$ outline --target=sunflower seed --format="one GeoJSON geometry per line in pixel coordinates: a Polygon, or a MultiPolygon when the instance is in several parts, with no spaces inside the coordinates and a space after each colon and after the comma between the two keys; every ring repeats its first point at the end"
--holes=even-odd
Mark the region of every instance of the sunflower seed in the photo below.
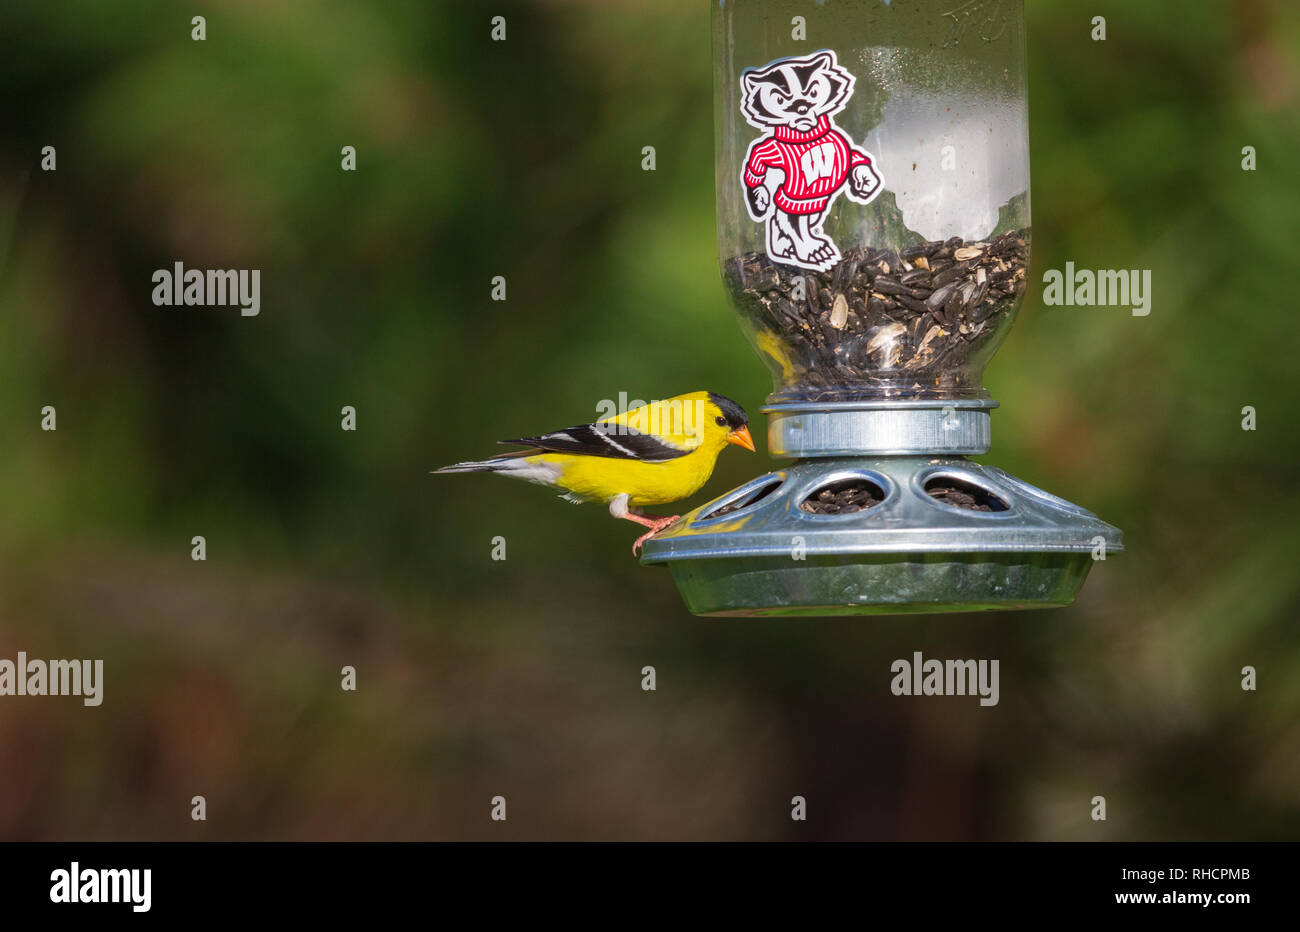
{"type": "Polygon", "coordinates": [[[943,305],[951,294],[958,288],[959,282],[953,281],[938,288],[926,299],[925,303],[928,309],[933,310],[943,305]]]}
{"type": "Polygon", "coordinates": [[[865,353],[869,355],[894,346],[899,338],[906,332],[906,327],[900,323],[890,323],[877,329],[864,348],[865,353]]]}
{"type": "Polygon", "coordinates": [[[837,330],[842,330],[846,326],[848,319],[848,304],[847,300],[843,294],[836,294],[830,316],[830,325],[837,330]]]}
{"type": "Polygon", "coordinates": [[[925,300],[909,295],[900,295],[898,298],[899,303],[904,307],[918,314],[923,313],[928,309],[925,300]]]}
{"type": "Polygon", "coordinates": [[[968,270],[965,263],[957,263],[932,276],[932,284],[936,287],[961,280],[965,277],[968,270]]]}

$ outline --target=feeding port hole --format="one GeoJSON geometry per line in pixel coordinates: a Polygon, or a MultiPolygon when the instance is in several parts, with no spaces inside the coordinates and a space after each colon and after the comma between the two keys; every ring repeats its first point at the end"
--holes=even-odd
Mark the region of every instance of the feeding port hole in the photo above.
{"type": "Polygon", "coordinates": [[[853,513],[866,510],[884,501],[885,493],[876,483],[861,477],[853,477],[828,484],[814,491],[800,503],[801,510],[810,514],[825,515],[833,515],[853,513]]]}
{"type": "Polygon", "coordinates": [[[702,520],[712,519],[729,515],[755,504],[773,493],[781,484],[781,480],[775,478],[726,503],[702,516],[702,520]]]}
{"type": "Polygon", "coordinates": [[[948,476],[937,476],[927,481],[924,486],[925,491],[937,501],[950,506],[974,511],[991,513],[1007,511],[1010,507],[1005,501],[981,486],[948,476]]]}

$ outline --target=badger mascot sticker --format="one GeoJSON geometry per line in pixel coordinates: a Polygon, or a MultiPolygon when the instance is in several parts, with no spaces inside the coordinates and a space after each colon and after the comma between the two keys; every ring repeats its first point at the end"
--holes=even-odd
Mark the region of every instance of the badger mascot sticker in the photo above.
{"type": "Polygon", "coordinates": [[[741,110],[747,122],[766,133],[750,145],[742,172],[748,212],[754,221],[766,224],[767,253],[773,261],[815,270],[828,270],[842,258],[838,248],[821,230],[830,205],[843,189],[851,201],[866,205],[882,191],[882,180],[869,153],[859,149],[831,118],[844,108],[853,92],[855,77],[838,63],[834,51],[824,50],[805,57],[783,58],[743,73],[741,110]]]}

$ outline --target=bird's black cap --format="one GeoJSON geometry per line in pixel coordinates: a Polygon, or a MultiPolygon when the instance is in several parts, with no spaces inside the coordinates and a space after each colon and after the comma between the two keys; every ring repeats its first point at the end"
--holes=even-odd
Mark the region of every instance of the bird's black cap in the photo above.
{"type": "Polygon", "coordinates": [[[747,415],[743,408],[733,400],[714,392],[709,391],[709,398],[721,411],[726,420],[729,427],[734,430],[747,425],[748,421],[747,415]]]}

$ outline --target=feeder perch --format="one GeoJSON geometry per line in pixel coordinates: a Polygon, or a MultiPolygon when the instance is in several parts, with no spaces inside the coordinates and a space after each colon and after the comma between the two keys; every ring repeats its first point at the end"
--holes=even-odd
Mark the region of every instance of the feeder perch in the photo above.
{"type": "Polygon", "coordinates": [[[1012,325],[1027,285],[1031,238],[1023,6],[1019,0],[966,3],[866,0],[799,6],[807,39],[792,28],[792,5],[774,0],[718,0],[713,9],[718,244],[722,277],[752,345],[773,371],[775,389],[767,401],[769,452],[794,463],[753,480],[693,511],[645,544],[642,563],[667,565],[691,611],[705,615],[812,615],[952,612],[1068,605],[1099,554],[1123,550],[1121,532],[1086,510],[969,457],[989,452],[991,399],[982,382],[984,368],[1012,325]]]}

